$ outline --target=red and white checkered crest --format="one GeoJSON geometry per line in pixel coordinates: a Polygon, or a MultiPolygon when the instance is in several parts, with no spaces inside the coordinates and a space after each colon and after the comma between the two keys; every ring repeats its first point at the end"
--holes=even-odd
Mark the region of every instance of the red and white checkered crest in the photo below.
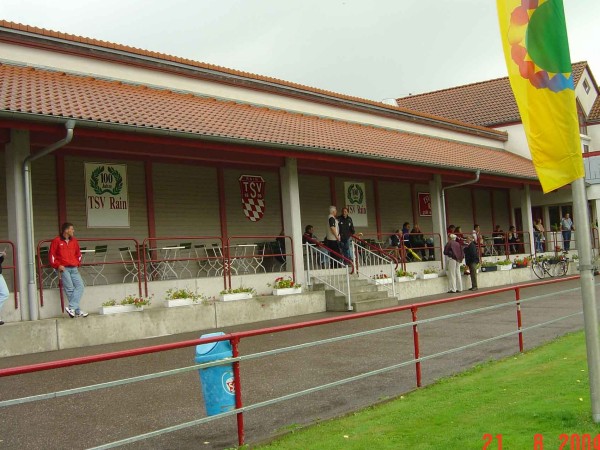
{"type": "Polygon", "coordinates": [[[251,221],[256,222],[262,219],[265,209],[265,181],[261,176],[247,175],[242,175],[239,179],[243,211],[246,217],[251,221]]]}

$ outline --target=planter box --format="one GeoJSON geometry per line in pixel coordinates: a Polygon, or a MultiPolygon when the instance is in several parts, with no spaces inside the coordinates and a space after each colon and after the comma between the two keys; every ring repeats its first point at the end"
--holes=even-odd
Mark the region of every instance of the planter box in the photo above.
{"type": "Polygon", "coordinates": [[[440,274],[434,273],[431,274],[418,274],[418,278],[423,279],[431,279],[438,278],[440,274]]]}
{"type": "Polygon", "coordinates": [[[194,303],[192,299],[190,298],[182,298],[180,299],[169,299],[164,301],[164,305],[167,307],[171,307],[188,306],[193,304],[194,303]]]}
{"type": "Polygon", "coordinates": [[[414,277],[405,276],[401,277],[395,277],[395,281],[398,282],[404,282],[413,281],[417,278],[414,277]]]}
{"type": "Polygon", "coordinates": [[[492,266],[488,267],[481,267],[481,271],[484,272],[488,272],[497,271],[498,267],[499,266],[492,266]]]}
{"type": "Polygon", "coordinates": [[[272,294],[277,296],[284,295],[295,294],[299,294],[303,291],[301,287],[292,287],[290,288],[283,288],[273,289],[272,294]]]}
{"type": "Polygon", "coordinates": [[[385,285],[390,284],[394,281],[393,280],[392,278],[382,278],[380,279],[371,279],[371,283],[378,285],[385,285]]]}
{"type": "Polygon", "coordinates": [[[143,311],[143,306],[137,307],[134,305],[116,305],[114,306],[101,306],[99,310],[99,314],[104,315],[110,314],[114,314],[130,312],[138,312],[143,311]]]}
{"type": "Polygon", "coordinates": [[[222,301],[234,301],[239,300],[248,299],[252,298],[252,293],[248,292],[241,292],[243,293],[222,294],[220,295],[219,299],[222,301]]]}
{"type": "Polygon", "coordinates": [[[514,269],[521,269],[529,267],[526,265],[519,265],[513,264],[512,267],[514,269]]]}
{"type": "Polygon", "coordinates": [[[503,271],[512,270],[513,266],[511,265],[498,265],[498,270],[503,271]]]}

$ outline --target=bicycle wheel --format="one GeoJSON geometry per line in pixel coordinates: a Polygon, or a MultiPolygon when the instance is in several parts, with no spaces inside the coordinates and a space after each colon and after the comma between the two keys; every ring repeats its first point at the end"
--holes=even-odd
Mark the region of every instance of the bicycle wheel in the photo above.
{"type": "Polygon", "coordinates": [[[567,274],[568,266],[566,261],[559,261],[555,266],[554,272],[555,276],[564,276],[567,274]]]}
{"type": "Polygon", "coordinates": [[[532,267],[531,265],[532,270],[536,276],[540,279],[543,279],[544,277],[544,270],[541,263],[537,262],[532,262],[532,267]]]}
{"type": "Polygon", "coordinates": [[[554,272],[552,266],[548,261],[544,260],[539,264],[542,266],[542,270],[551,277],[555,276],[554,275],[554,272]]]}

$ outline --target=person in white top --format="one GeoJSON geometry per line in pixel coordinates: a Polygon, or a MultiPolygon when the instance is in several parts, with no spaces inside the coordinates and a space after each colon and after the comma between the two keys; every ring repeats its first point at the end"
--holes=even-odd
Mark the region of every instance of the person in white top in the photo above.
{"type": "Polygon", "coordinates": [[[570,250],[571,232],[575,230],[574,226],[569,213],[566,213],[562,219],[560,224],[561,226],[561,230],[563,238],[563,242],[564,250],[568,252],[570,250]]]}
{"type": "Polygon", "coordinates": [[[329,209],[328,225],[326,237],[326,246],[335,253],[330,254],[333,258],[338,259],[338,255],[340,251],[339,241],[340,243],[339,223],[337,217],[337,210],[336,206],[330,206],[329,209]]]}

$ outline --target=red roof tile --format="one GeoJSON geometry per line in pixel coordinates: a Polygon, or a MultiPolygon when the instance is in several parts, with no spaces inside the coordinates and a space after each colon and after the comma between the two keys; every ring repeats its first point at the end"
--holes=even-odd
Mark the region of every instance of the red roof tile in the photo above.
{"type": "MultiPolygon", "coordinates": [[[[478,130],[484,130],[488,135],[497,131],[469,123],[461,122],[448,117],[432,115],[424,112],[408,110],[402,107],[334,92],[274,78],[228,68],[161,53],[109,42],[45,29],[16,23],[0,19],[0,28],[27,32],[32,34],[54,38],[81,44],[115,50],[133,55],[155,58],[160,60],[182,64],[195,68],[204,69],[230,75],[300,90],[306,92],[358,103],[367,106],[375,106],[379,108],[410,114],[413,118],[418,117],[435,120],[462,127],[474,129],[476,135],[478,130]]],[[[502,141],[506,137],[499,134],[498,138],[502,141]]]]}
{"type": "MultiPolygon", "coordinates": [[[[488,127],[492,127],[521,121],[519,112],[510,85],[508,77],[504,77],[427,93],[409,96],[397,99],[397,104],[401,107],[476,125],[488,127]]],[[[574,83],[578,82],[588,62],[580,62],[572,64],[574,83]]]]}
{"type": "Polygon", "coordinates": [[[145,129],[158,129],[207,136],[230,138],[243,142],[256,142],[296,147],[300,150],[321,150],[419,165],[427,165],[471,171],[479,169],[486,173],[523,178],[536,178],[532,163],[528,160],[505,151],[359,124],[226,101],[146,87],[18,66],[0,65],[0,112],[21,113],[52,117],[69,118],[98,123],[127,125],[141,132],[145,129]]]}

